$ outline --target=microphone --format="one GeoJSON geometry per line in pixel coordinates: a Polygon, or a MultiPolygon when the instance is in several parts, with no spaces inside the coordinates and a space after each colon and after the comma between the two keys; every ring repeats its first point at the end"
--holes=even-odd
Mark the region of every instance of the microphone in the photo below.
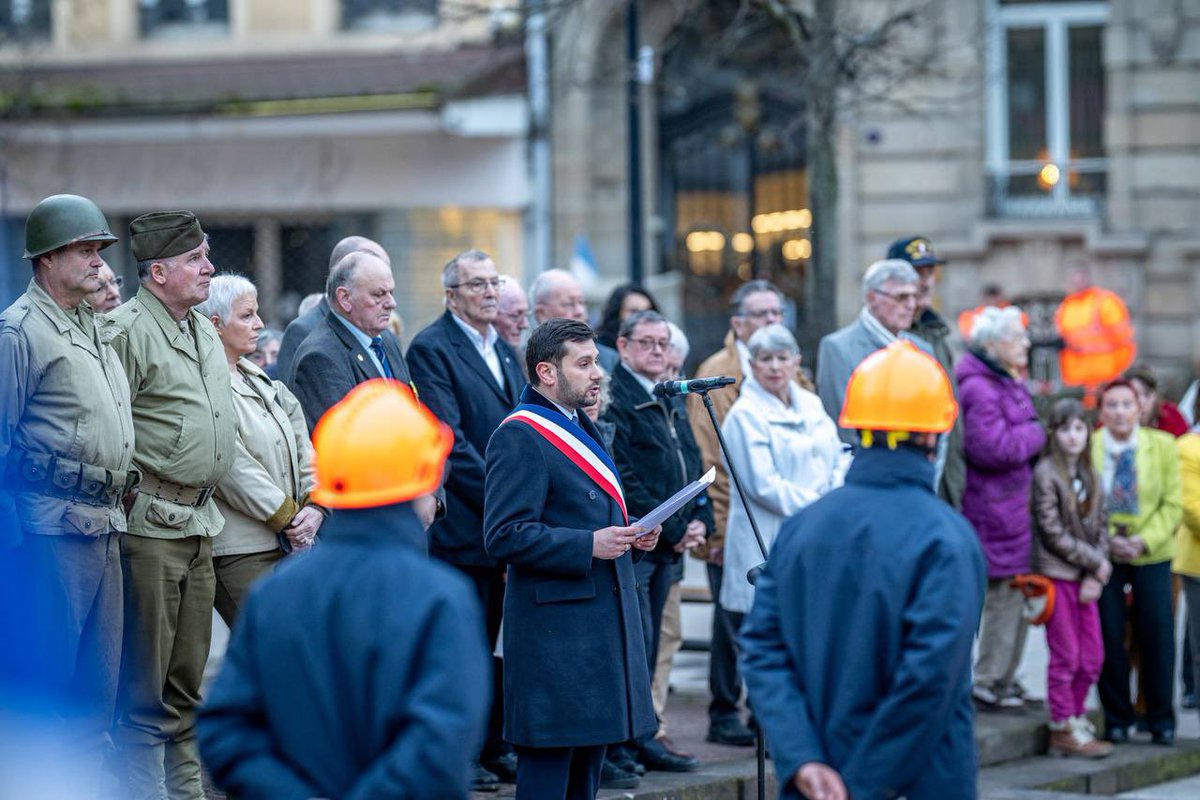
{"type": "Polygon", "coordinates": [[[664,381],[655,385],[653,393],[656,397],[663,398],[692,393],[702,393],[736,383],[735,379],[723,376],[700,379],[677,381],[664,381]]]}

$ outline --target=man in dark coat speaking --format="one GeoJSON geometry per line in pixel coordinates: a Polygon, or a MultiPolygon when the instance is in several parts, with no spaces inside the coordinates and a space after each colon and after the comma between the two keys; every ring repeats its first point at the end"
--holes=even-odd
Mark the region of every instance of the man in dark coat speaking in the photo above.
{"type": "Polygon", "coordinates": [[[977,771],[971,698],[971,649],[982,606],[986,577],[981,547],[969,523],[934,494],[933,476],[938,434],[951,430],[958,410],[949,378],[935,360],[909,342],[897,342],[867,357],[850,376],[839,425],[862,432],[862,443],[843,485],[785,522],[756,585],[755,603],[741,630],[742,664],[750,701],[773,752],[781,797],[833,800],[906,797],[910,800],[952,800],[976,797],[977,771]]]}
{"type": "Polygon", "coordinates": [[[470,784],[470,763],[482,740],[490,697],[490,655],[485,645],[481,611],[470,583],[452,568],[429,560],[424,553],[424,532],[410,501],[437,486],[453,435],[399,383],[377,379],[360,384],[322,418],[314,433],[317,485],[312,500],[337,511],[322,529],[321,543],[313,551],[291,559],[253,590],[237,624],[223,665],[201,713],[199,736],[204,761],[218,786],[243,800],[369,799],[466,800],[470,784]]]}
{"type": "Polygon", "coordinates": [[[517,800],[592,800],[596,793],[606,745],[645,736],[656,730],[632,556],[655,548],[660,533],[629,524],[617,471],[593,423],[580,409],[598,403],[601,377],[593,331],[579,320],[551,319],[533,331],[525,353],[530,382],[520,404],[491,437],[486,453],[485,543],[490,556],[509,565],[503,631],[505,738],[517,747],[517,800]]]}

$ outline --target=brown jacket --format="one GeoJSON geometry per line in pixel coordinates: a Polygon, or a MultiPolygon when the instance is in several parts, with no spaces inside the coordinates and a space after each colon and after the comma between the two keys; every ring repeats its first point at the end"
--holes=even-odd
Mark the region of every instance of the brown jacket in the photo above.
{"type": "Polygon", "coordinates": [[[1109,544],[1102,489],[1097,485],[1090,512],[1085,519],[1079,515],[1073,489],[1064,480],[1050,457],[1042,457],[1034,471],[1032,498],[1034,533],[1032,548],[1032,567],[1034,572],[1053,578],[1075,581],[1094,574],[1108,556],[1109,544]]]}
{"type": "MultiPolygon", "coordinates": [[[[730,503],[730,482],[725,469],[716,432],[700,395],[688,394],[687,399],[689,418],[695,440],[700,448],[703,472],[715,466],[716,476],[713,485],[708,488],[708,496],[712,504],[715,524],[705,543],[691,552],[697,558],[709,560],[709,550],[723,548],[730,503]]],[[[694,378],[724,376],[736,378],[737,384],[710,393],[713,409],[720,424],[739,397],[744,376],[733,333],[731,329],[725,339],[725,346],[700,364],[694,378]]]]}

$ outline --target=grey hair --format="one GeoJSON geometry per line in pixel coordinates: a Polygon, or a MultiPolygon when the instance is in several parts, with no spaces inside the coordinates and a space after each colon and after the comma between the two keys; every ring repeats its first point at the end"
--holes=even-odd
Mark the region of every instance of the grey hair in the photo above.
{"type": "Polygon", "coordinates": [[[536,277],[530,287],[529,294],[529,302],[533,307],[545,301],[550,293],[557,285],[565,281],[577,282],[576,278],[568,271],[556,267],[542,272],[536,277]]]}
{"type": "Polygon", "coordinates": [[[332,304],[336,303],[336,293],[338,288],[348,286],[352,281],[356,272],[367,260],[372,259],[383,261],[378,255],[368,251],[358,250],[348,254],[337,263],[330,272],[326,284],[326,294],[328,301],[332,304]]]}
{"type": "Polygon", "coordinates": [[[686,361],[688,355],[690,351],[690,343],[684,331],[677,325],[673,322],[667,320],[670,336],[670,348],[678,352],[682,360],[686,361]]]}
{"type": "Polygon", "coordinates": [[[257,288],[247,277],[236,273],[223,273],[215,276],[211,279],[208,298],[195,308],[205,317],[217,317],[223,325],[229,322],[235,301],[246,295],[257,297],[257,288]]]}
{"type": "Polygon", "coordinates": [[[762,352],[785,352],[791,355],[798,355],[800,351],[798,343],[794,335],[783,324],[774,323],[760,328],[750,336],[747,345],[751,358],[757,358],[762,352]]]}
{"type": "Polygon", "coordinates": [[[516,295],[520,295],[524,298],[524,291],[519,280],[515,277],[510,275],[501,275],[502,281],[500,292],[500,302],[503,303],[506,298],[516,295]]]}
{"type": "Polygon", "coordinates": [[[755,279],[742,284],[733,294],[730,301],[730,316],[744,316],[743,304],[749,295],[762,292],[773,292],[783,304],[786,299],[782,291],[771,282],[764,279],[755,279]]]}
{"type": "Polygon", "coordinates": [[[975,316],[970,333],[970,345],[977,347],[984,347],[989,344],[1006,339],[1006,334],[1013,330],[1025,330],[1021,310],[1017,307],[1012,305],[1002,308],[991,306],[985,308],[975,316]]]}
{"type": "Polygon", "coordinates": [[[298,316],[306,313],[318,305],[323,294],[319,292],[306,295],[299,304],[297,312],[298,316]]]}
{"type": "Polygon", "coordinates": [[[612,403],[611,376],[609,372],[604,369],[600,369],[601,376],[600,389],[598,401],[598,416],[603,416],[612,403]]]}
{"type": "Polygon", "coordinates": [[[864,299],[869,292],[879,290],[886,282],[893,281],[903,284],[916,285],[920,279],[915,269],[908,261],[901,259],[885,259],[872,263],[866,271],[862,280],[862,295],[864,299]]]}
{"type": "Polygon", "coordinates": [[[618,333],[618,338],[625,338],[629,337],[639,324],[671,324],[660,313],[652,310],[643,310],[629,315],[621,324],[618,333]]]}
{"type": "Polygon", "coordinates": [[[367,252],[378,256],[390,265],[390,259],[385,251],[379,243],[367,237],[359,235],[352,235],[343,238],[332,248],[329,263],[329,270],[332,271],[340,261],[353,252],[367,252]]]}
{"type": "Polygon", "coordinates": [[[259,332],[259,336],[256,351],[260,351],[273,342],[277,341],[281,342],[283,334],[278,329],[272,328],[264,328],[259,332]]]}
{"type": "Polygon", "coordinates": [[[469,249],[453,257],[444,265],[442,273],[442,285],[445,290],[459,283],[459,269],[462,264],[479,262],[492,259],[490,255],[479,249],[469,249]]]}

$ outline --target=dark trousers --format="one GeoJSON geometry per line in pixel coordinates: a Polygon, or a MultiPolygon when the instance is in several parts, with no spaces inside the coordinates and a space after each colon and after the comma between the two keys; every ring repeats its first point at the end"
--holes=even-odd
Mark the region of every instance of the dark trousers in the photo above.
{"type": "Polygon", "coordinates": [[[642,621],[646,653],[648,661],[648,674],[652,676],[655,668],[660,637],[663,612],[673,583],[673,564],[669,561],[661,561],[646,557],[635,564],[635,574],[638,588],[639,604],[642,621]]]}
{"type": "Polygon", "coordinates": [[[1105,661],[1099,684],[1100,698],[1105,711],[1106,726],[1130,727],[1135,723],[1135,712],[1130,690],[1130,661],[1124,642],[1127,614],[1131,615],[1134,638],[1141,656],[1140,670],[1147,703],[1147,722],[1151,733],[1174,729],[1173,696],[1173,675],[1175,652],[1170,561],[1146,566],[1114,565],[1113,575],[1104,589],[1099,602],[1105,661]],[[1132,604],[1127,607],[1124,589],[1126,585],[1132,586],[1132,604]]]}
{"type": "Polygon", "coordinates": [[[1187,623],[1185,645],[1189,647],[1192,687],[1200,684],[1200,655],[1200,578],[1189,575],[1181,575],[1182,583],[1187,605],[1187,623]]]}
{"type": "Polygon", "coordinates": [[[740,699],[742,687],[738,664],[738,654],[736,642],[737,626],[732,619],[733,615],[722,607],[719,601],[723,570],[722,566],[709,563],[706,567],[709,587],[713,600],[713,617],[710,647],[709,678],[710,693],[712,698],[709,707],[710,723],[739,717],[738,703],[740,699]]]}
{"type": "Polygon", "coordinates": [[[601,768],[606,748],[602,745],[589,747],[539,748],[516,747],[517,765],[516,800],[594,800],[599,788],[601,768]]]}
{"type": "MultiPolygon", "coordinates": [[[[505,587],[503,566],[481,566],[453,565],[462,572],[472,581],[484,613],[487,639],[491,652],[495,652],[501,624],[505,587]]],[[[481,755],[486,760],[503,754],[512,750],[503,739],[503,660],[493,658],[493,698],[488,724],[487,734],[481,755]]]]}
{"type": "Polygon", "coordinates": [[[214,606],[226,625],[231,628],[252,586],[262,577],[272,571],[285,554],[278,548],[270,551],[251,553],[214,556],[213,560],[216,582],[214,606]]]}

